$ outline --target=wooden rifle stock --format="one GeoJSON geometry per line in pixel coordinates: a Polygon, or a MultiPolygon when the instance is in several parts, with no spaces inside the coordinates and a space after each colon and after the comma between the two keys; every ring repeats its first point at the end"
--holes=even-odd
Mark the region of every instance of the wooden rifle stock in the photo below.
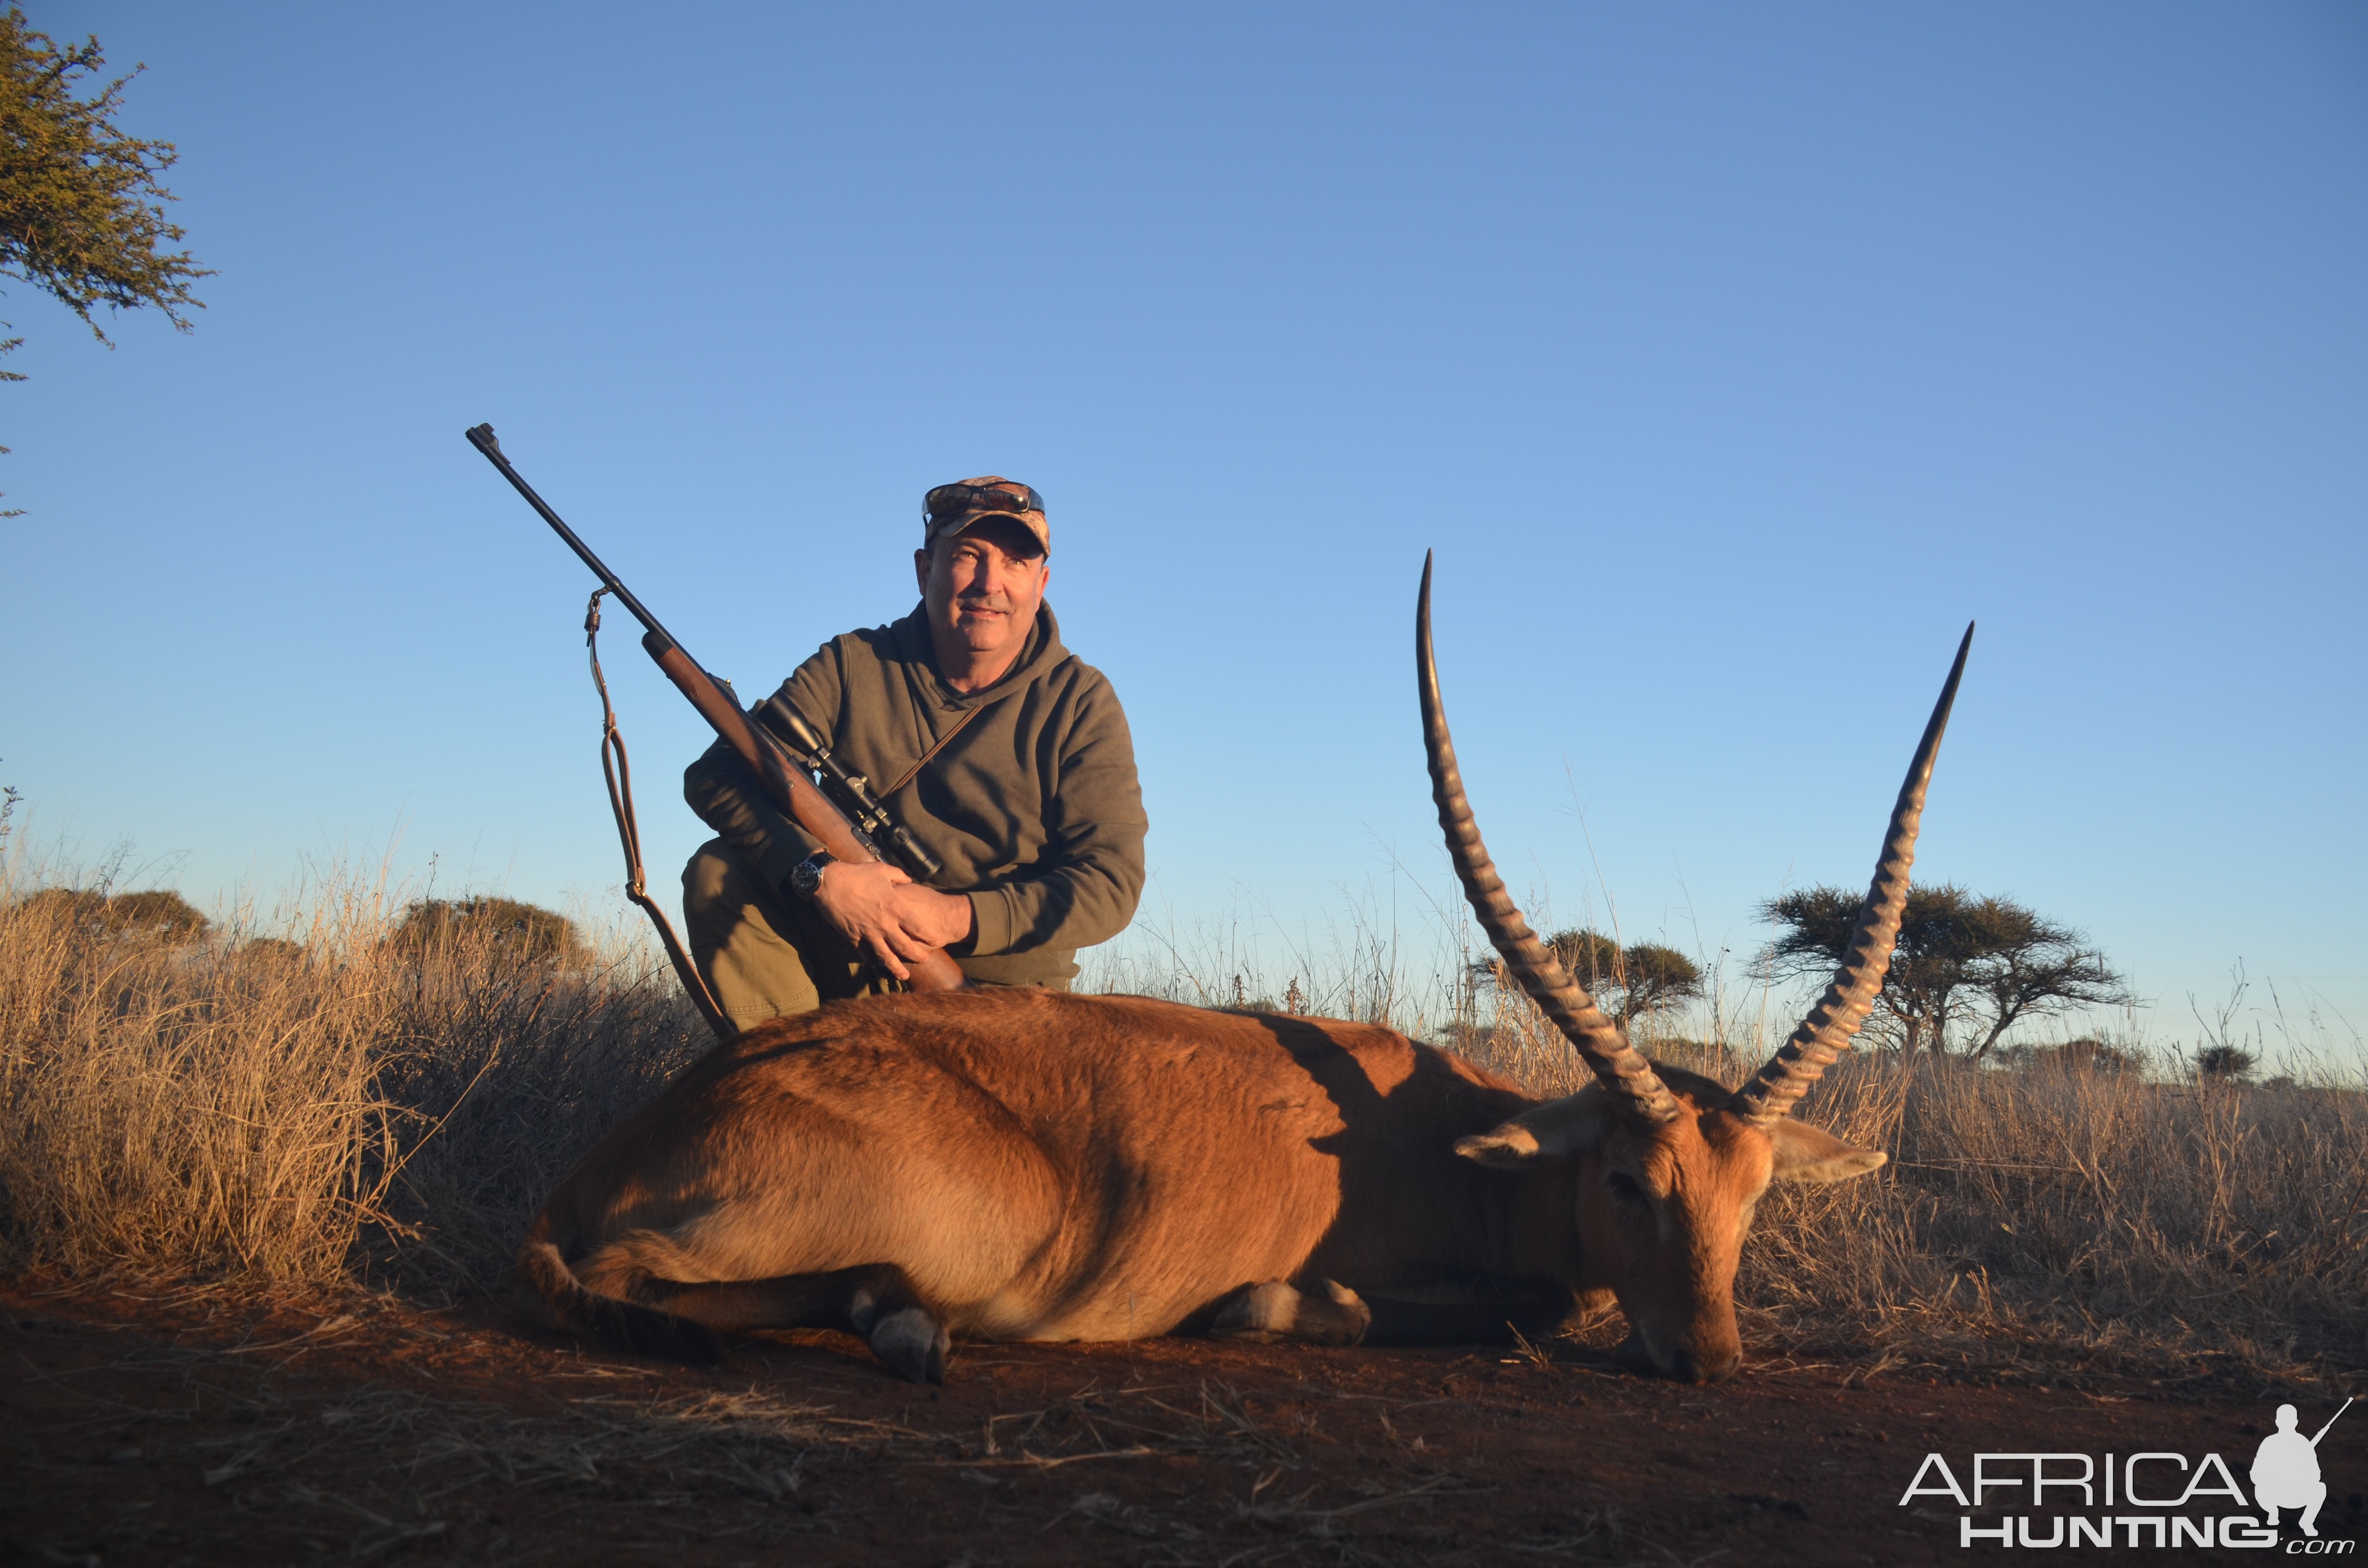
{"type": "MultiPolygon", "coordinates": [[[[858,864],[881,859],[874,846],[803,771],[789,766],[780,748],[761,733],[724,686],[700,667],[518,474],[501,451],[489,424],[468,429],[468,439],[491,461],[645,629],[642,644],[654,661],[722,738],[757,775],[777,805],[836,859],[858,864]]],[[[905,960],[910,989],[917,992],[962,989],[969,983],[956,961],[941,949],[930,949],[920,959],[905,960]]]]}

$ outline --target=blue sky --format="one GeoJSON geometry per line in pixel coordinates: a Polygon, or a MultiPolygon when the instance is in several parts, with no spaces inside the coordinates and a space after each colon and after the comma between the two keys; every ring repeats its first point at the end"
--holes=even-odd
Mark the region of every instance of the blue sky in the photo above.
{"type": "MultiPolygon", "coordinates": [[[[1477,810],[1515,884],[1694,951],[1756,946],[1755,901],[1800,882],[1863,881],[1896,778],[1964,621],[1982,624],[1930,810],[1918,876],[2018,896],[2094,936],[2178,1033],[2234,965],[2368,1028],[2362,788],[2368,469],[2368,14],[2352,6],[1008,7],[232,6],[32,3],[32,25],[145,63],[126,123],[179,144],[178,217],[211,267],[194,334],[125,317],[111,354],[21,284],[4,300],[29,381],[0,388],[0,488],[28,515],[0,526],[0,778],[25,790],[41,839],[92,862],[115,845],[202,901],[342,852],[524,897],[603,903],[618,880],[577,627],[589,580],[460,437],[479,420],[701,660],[755,692],[834,632],[903,614],[922,489],[989,470],[1036,484],[1056,529],[1053,601],[1072,648],[1112,676],[1133,722],[1153,828],[1154,913],[1172,929],[1235,920],[1281,952],[1360,902],[1418,927],[1445,887],[1416,734],[1407,632],[1423,550],[1437,548],[1442,676],[1477,810]]],[[[660,882],[703,835],[673,787],[701,727],[620,636],[610,660],[660,882]]]]}

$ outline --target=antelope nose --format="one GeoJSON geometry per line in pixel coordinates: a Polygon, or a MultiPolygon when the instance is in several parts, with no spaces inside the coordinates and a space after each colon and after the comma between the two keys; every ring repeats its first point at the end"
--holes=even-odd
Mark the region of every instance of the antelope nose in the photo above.
{"type": "Polygon", "coordinates": [[[1738,1369],[1741,1358],[1739,1350],[1725,1352],[1708,1358],[1699,1358],[1688,1348],[1681,1346],[1675,1351],[1668,1374],[1673,1380],[1690,1383],[1700,1383],[1718,1381],[1729,1377],[1738,1369]]]}

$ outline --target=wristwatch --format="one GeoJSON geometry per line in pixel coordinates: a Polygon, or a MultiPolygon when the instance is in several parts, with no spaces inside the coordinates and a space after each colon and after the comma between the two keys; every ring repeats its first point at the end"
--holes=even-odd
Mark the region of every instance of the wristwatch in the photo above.
{"type": "Polygon", "coordinates": [[[811,902],[818,892],[824,869],[832,862],[833,857],[825,852],[818,851],[793,868],[787,880],[789,890],[802,898],[811,902]]]}

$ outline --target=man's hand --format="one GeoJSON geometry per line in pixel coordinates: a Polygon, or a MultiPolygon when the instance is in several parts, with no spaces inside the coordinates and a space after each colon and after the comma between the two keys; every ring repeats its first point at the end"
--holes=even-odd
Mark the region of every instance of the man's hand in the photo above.
{"type": "Polygon", "coordinates": [[[916,885],[903,869],[887,863],[833,860],[824,868],[813,902],[830,923],[860,949],[867,951],[889,972],[900,980],[910,979],[905,963],[973,934],[973,912],[969,899],[916,885]]]}

